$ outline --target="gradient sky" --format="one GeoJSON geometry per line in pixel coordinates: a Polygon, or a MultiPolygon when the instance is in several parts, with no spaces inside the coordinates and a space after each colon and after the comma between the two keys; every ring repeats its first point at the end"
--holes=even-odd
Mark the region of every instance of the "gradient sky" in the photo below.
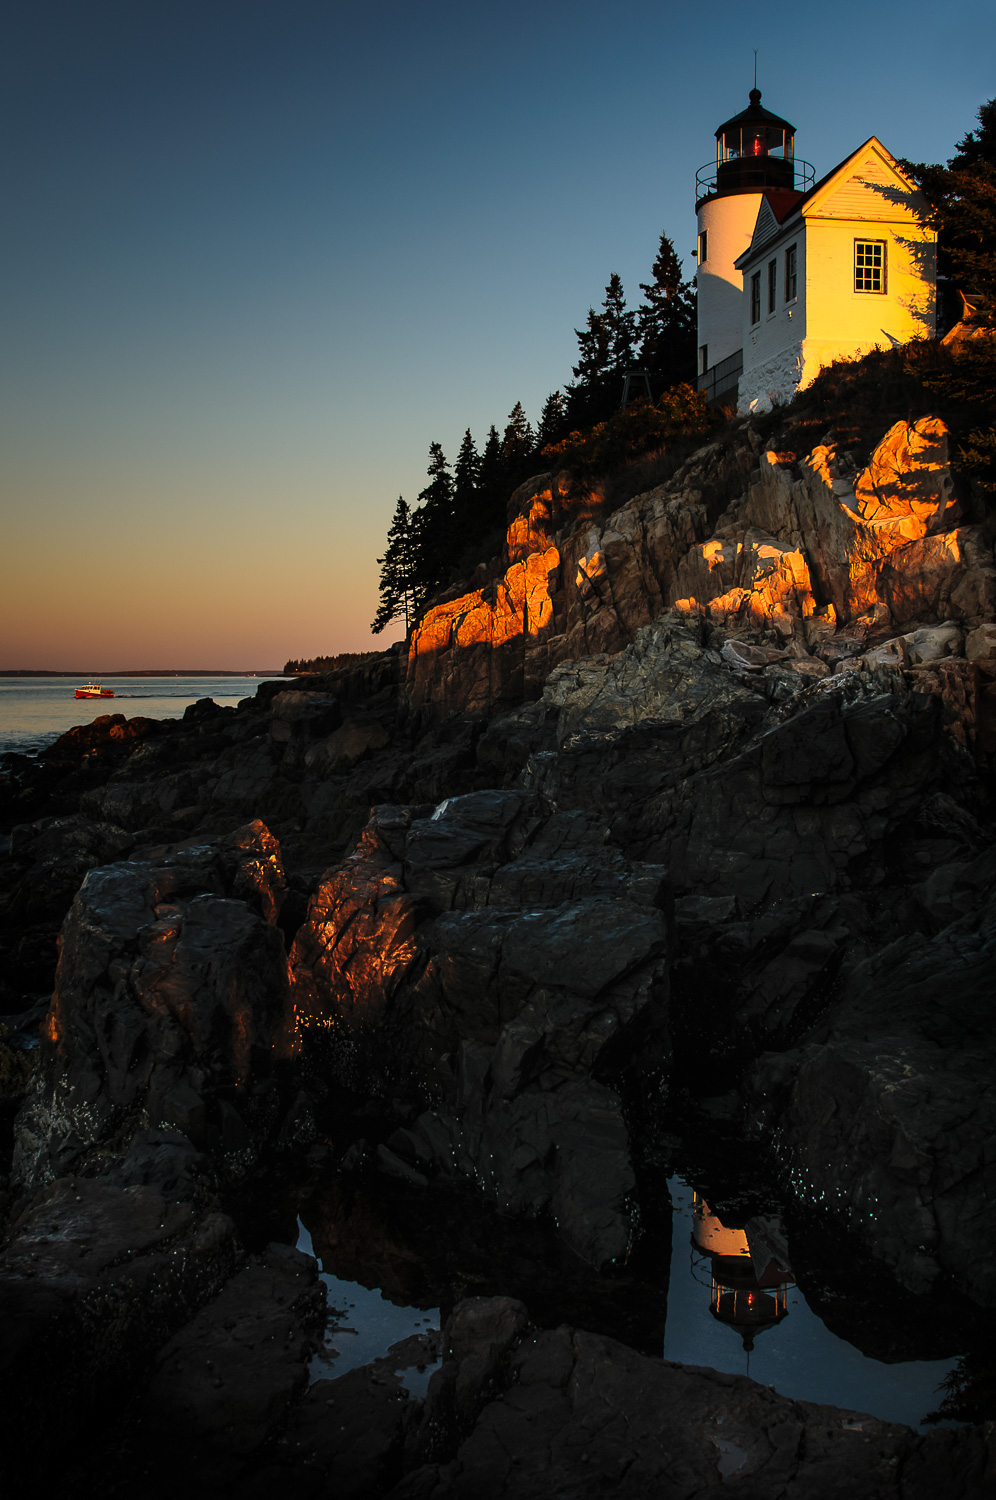
{"type": "Polygon", "coordinates": [[[97,671],[148,667],[271,668],[290,658],[388,644],[368,633],[377,602],[377,560],[398,494],[416,499],[432,439],[452,458],[468,424],[480,442],[520,398],[534,422],[546,395],[570,378],[578,328],[615,269],[634,306],[664,229],[693,271],[695,169],[713,156],[715,126],[746,104],[756,46],[765,104],[797,125],[797,151],[822,174],[874,132],[897,156],[945,160],[996,87],[995,4],[900,4],[678,6],[641,0],[510,3],[374,0],[363,7],[298,0],[35,0],[7,18],[2,63],[4,233],[0,238],[0,454],[3,518],[0,666],[97,671]]]}

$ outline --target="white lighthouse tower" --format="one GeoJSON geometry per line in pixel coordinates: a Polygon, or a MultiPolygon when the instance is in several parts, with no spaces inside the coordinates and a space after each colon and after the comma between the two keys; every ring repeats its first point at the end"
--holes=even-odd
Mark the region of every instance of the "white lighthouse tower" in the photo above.
{"type": "Polygon", "coordinates": [[[794,156],[795,127],[762,107],[760,89],[750,90],[748,107],[716,129],[716,159],[699,170],[696,179],[696,205],[698,226],[697,269],[698,386],[711,400],[724,396],[735,404],[738,379],[743,367],[743,276],[734,263],[749,247],[762,198],[767,197],[777,212],[787,210],[813,184],[813,167],[794,156]]]}

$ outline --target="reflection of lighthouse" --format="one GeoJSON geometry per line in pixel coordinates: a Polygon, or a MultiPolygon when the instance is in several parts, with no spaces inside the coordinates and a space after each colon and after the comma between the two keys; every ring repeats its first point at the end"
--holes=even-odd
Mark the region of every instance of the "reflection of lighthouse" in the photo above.
{"type": "Polygon", "coordinates": [[[693,1265],[708,1266],[711,1280],[710,1310],[718,1321],[732,1327],[742,1336],[744,1350],[751,1351],[757,1335],[777,1325],[788,1315],[787,1290],[793,1280],[780,1227],[776,1220],[756,1218],[749,1220],[745,1229],[726,1228],[696,1191],[693,1196],[693,1265]]]}

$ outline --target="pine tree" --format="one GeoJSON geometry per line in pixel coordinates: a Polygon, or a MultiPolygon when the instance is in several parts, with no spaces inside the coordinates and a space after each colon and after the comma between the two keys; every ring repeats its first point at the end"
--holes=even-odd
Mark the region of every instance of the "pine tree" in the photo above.
{"type": "Polygon", "coordinates": [[[579,348],[579,362],[571,369],[577,383],[586,388],[594,386],[607,374],[610,367],[611,330],[603,314],[589,307],[585,330],[575,330],[579,348]]]}
{"type": "Polygon", "coordinates": [[[979,128],[965,135],[946,167],[905,161],[900,164],[920,187],[929,203],[928,224],[938,232],[938,277],[939,325],[942,329],[960,316],[960,302],[954,290],[986,295],[989,306],[982,314],[996,326],[996,117],[996,100],[989,100],[978,109],[979,128]]]}
{"type": "Polygon", "coordinates": [[[534,435],[521,402],[517,401],[509,415],[502,440],[502,451],[507,463],[513,465],[532,454],[535,442],[534,435]]]}
{"type": "Polygon", "coordinates": [[[695,296],[691,283],[682,280],[681,265],[670,238],[662,232],[657,255],[651,268],[652,282],[639,284],[645,298],[636,314],[639,345],[639,365],[650,377],[655,400],[664,389],[692,378],[695,372],[695,296]]]}
{"type": "Polygon", "coordinates": [[[485,533],[504,525],[506,506],[510,491],[507,485],[507,471],[502,451],[502,443],[496,428],[492,424],[481,454],[478,481],[478,487],[481,525],[485,533]]]}
{"type": "Polygon", "coordinates": [[[626,310],[624,292],[620,276],[613,271],[606,287],[601,312],[589,309],[585,330],[575,330],[579,346],[579,361],[573,368],[574,381],[567,386],[568,417],[571,426],[589,425],[610,415],[618,406],[621,396],[623,375],[633,365],[636,334],[636,314],[626,310]]]}
{"type": "Polygon", "coordinates": [[[621,279],[617,273],[612,273],[606,291],[603,307],[603,312],[609,332],[609,368],[612,373],[621,377],[633,364],[636,333],[636,313],[626,310],[625,297],[621,279]]]}
{"type": "Polygon", "coordinates": [[[987,101],[978,110],[978,128],[967,133],[946,166],[903,163],[904,167],[922,189],[930,205],[928,223],[938,231],[938,288],[939,322],[942,329],[962,315],[958,290],[972,297],[984,335],[969,338],[953,350],[949,367],[925,377],[925,385],[948,403],[961,410],[962,421],[969,427],[958,453],[958,468],[972,476],[985,496],[996,498],[996,100],[987,101]]]}
{"type": "Polygon", "coordinates": [[[504,467],[504,500],[535,470],[535,436],[521,403],[517,401],[509,414],[502,440],[502,455],[504,467]]]}
{"type": "Polygon", "coordinates": [[[540,451],[548,445],[559,442],[566,434],[569,429],[567,414],[567,400],[562,391],[555,391],[549,395],[542,409],[536,437],[536,446],[540,451]]]}
{"type": "Polygon", "coordinates": [[[374,634],[378,634],[395,619],[403,616],[407,633],[416,617],[417,593],[415,543],[411,512],[403,497],[399,496],[392,522],[387,535],[387,544],[384,556],[377,559],[380,566],[380,601],[371,629],[374,634]]]}
{"type": "Polygon", "coordinates": [[[430,444],[427,472],[430,482],[418,495],[420,506],[413,518],[416,564],[416,578],[420,605],[447,581],[451,564],[459,543],[453,511],[453,482],[441,444],[434,442],[430,444]]]}
{"type": "Polygon", "coordinates": [[[469,427],[465,432],[454,467],[454,493],[453,497],[454,511],[458,524],[462,524],[473,514],[478,497],[478,490],[481,462],[469,427]]]}

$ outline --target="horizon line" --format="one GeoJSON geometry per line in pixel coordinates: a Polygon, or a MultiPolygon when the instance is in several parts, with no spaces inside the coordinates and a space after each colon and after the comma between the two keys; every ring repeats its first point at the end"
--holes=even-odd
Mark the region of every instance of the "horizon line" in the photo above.
{"type": "Polygon", "coordinates": [[[0,670],[0,677],[21,676],[87,677],[99,679],[129,677],[193,677],[212,676],[279,677],[287,675],[283,668],[269,669],[121,669],[103,672],[77,669],[8,668],[0,670]]]}

